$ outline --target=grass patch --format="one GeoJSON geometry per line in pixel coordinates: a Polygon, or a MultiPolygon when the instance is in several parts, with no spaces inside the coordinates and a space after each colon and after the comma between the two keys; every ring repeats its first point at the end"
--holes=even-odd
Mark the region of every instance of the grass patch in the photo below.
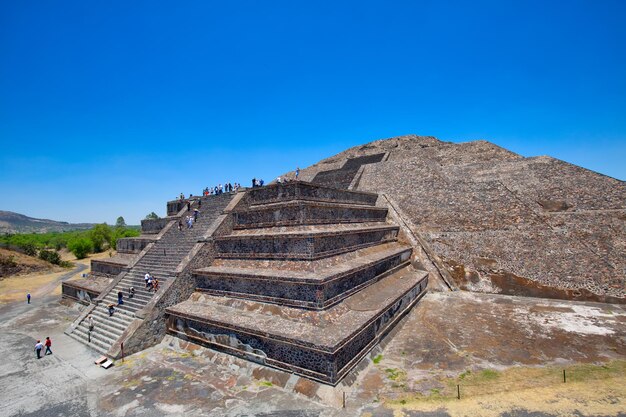
{"type": "Polygon", "coordinates": [[[493,380],[498,378],[499,377],[499,373],[497,371],[489,369],[484,369],[484,370],[480,372],[480,378],[484,380],[493,380]]]}
{"type": "Polygon", "coordinates": [[[273,383],[269,381],[263,380],[258,382],[258,385],[263,386],[272,387],[273,385],[273,383]]]}
{"type": "Polygon", "coordinates": [[[380,354],[376,356],[372,359],[374,364],[379,364],[383,358],[383,356],[384,355],[380,354]]]}

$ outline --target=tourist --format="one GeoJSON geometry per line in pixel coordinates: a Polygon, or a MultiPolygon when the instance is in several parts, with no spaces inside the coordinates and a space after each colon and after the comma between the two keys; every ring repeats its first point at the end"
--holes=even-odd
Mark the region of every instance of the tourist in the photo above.
{"type": "Polygon", "coordinates": [[[178,226],[178,230],[181,231],[182,231],[183,225],[182,226],[182,222],[179,218],[178,226]]]}
{"type": "Polygon", "coordinates": [[[264,183],[264,180],[262,179],[261,178],[258,182],[260,187],[263,187],[264,183]]]}
{"type": "Polygon", "coordinates": [[[52,354],[51,347],[51,341],[49,337],[46,337],[45,345],[46,349],[44,355],[52,354]]]}
{"type": "Polygon", "coordinates": [[[155,278],[153,282],[153,287],[155,293],[157,291],[159,287],[159,283],[158,279],[155,278]]]}
{"type": "Polygon", "coordinates": [[[147,288],[149,292],[152,287],[153,279],[153,278],[154,277],[150,276],[147,282],[146,288],[147,288]]]}
{"type": "Polygon", "coordinates": [[[31,294],[29,293],[28,292],[26,297],[27,299],[27,304],[30,304],[31,298],[31,294]]]}
{"type": "Polygon", "coordinates": [[[145,283],[147,288],[148,281],[151,277],[149,272],[147,272],[144,277],[145,283]]]}
{"type": "Polygon", "coordinates": [[[129,296],[128,294],[129,299],[132,299],[133,298],[135,294],[135,290],[134,287],[130,287],[128,290],[128,292],[129,296]]]}
{"type": "Polygon", "coordinates": [[[91,333],[93,332],[94,328],[94,324],[93,317],[90,315],[89,315],[87,320],[88,330],[87,334],[88,336],[88,341],[90,344],[91,340],[91,333]]]}
{"type": "Polygon", "coordinates": [[[118,305],[122,305],[124,304],[123,299],[123,293],[122,291],[118,291],[118,305]]]}
{"type": "Polygon", "coordinates": [[[276,181],[279,185],[280,184],[282,183],[282,178],[279,176],[280,177],[277,177],[276,181]]]}
{"type": "Polygon", "coordinates": [[[201,208],[202,202],[202,201],[200,198],[198,201],[198,209],[201,208]]]}
{"type": "Polygon", "coordinates": [[[108,305],[108,310],[110,318],[112,315],[113,317],[113,315],[115,311],[115,305],[112,303],[108,305]]]}
{"type": "Polygon", "coordinates": [[[295,173],[295,178],[297,181],[299,176],[300,170],[300,169],[301,168],[297,167],[295,173]]]}
{"type": "Polygon", "coordinates": [[[37,357],[37,359],[40,359],[40,355],[42,348],[43,350],[43,344],[39,341],[41,340],[37,340],[37,342],[35,346],[35,350],[37,357]]]}
{"type": "Polygon", "coordinates": [[[256,187],[256,180],[257,182],[256,178],[253,178],[252,181],[252,186],[253,188],[256,187]]]}
{"type": "Polygon", "coordinates": [[[191,209],[191,203],[189,200],[187,203],[187,211],[190,211],[191,209]]]}
{"type": "Polygon", "coordinates": [[[199,215],[199,211],[196,207],[194,210],[194,213],[193,218],[194,222],[197,221],[198,213],[199,215]]]}
{"type": "Polygon", "coordinates": [[[181,197],[179,197],[182,202],[185,198],[183,193],[181,191],[180,196],[181,197]]]}

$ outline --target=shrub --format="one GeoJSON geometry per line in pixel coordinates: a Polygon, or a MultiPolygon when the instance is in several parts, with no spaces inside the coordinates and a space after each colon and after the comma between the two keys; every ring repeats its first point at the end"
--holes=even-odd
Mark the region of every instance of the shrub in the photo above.
{"type": "Polygon", "coordinates": [[[15,261],[15,257],[12,255],[6,256],[0,255],[0,265],[8,267],[14,267],[18,264],[15,261]]]}
{"type": "Polygon", "coordinates": [[[39,254],[40,259],[49,262],[53,264],[58,265],[61,263],[61,258],[58,252],[44,249],[42,249],[39,254]]]}
{"type": "Polygon", "coordinates": [[[93,245],[91,240],[83,237],[83,238],[78,237],[71,239],[68,243],[68,249],[75,255],[77,259],[82,259],[86,257],[89,253],[93,251],[93,245]]]}
{"type": "Polygon", "coordinates": [[[152,212],[146,216],[145,219],[147,220],[154,219],[158,219],[160,218],[156,213],[152,212]]]}
{"type": "Polygon", "coordinates": [[[30,242],[26,243],[25,243],[21,246],[25,253],[26,254],[30,256],[37,256],[37,249],[34,243],[30,242]]]}

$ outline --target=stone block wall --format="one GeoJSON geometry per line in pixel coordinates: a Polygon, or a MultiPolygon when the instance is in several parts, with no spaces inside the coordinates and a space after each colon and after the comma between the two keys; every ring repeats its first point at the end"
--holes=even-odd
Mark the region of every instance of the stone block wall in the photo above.
{"type": "Polygon", "coordinates": [[[256,275],[227,275],[222,272],[214,273],[196,272],[195,276],[198,289],[212,294],[239,297],[267,302],[273,302],[283,305],[316,309],[326,308],[382,277],[384,273],[391,272],[397,268],[407,265],[410,258],[411,250],[406,250],[375,263],[317,280],[311,279],[281,279],[277,277],[261,279],[256,275]]]}
{"type": "Polygon", "coordinates": [[[154,219],[145,219],[141,221],[142,233],[147,234],[157,234],[173,219],[169,217],[154,219]]]}
{"type": "Polygon", "coordinates": [[[361,192],[349,192],[326,187],[316,186],[311,184],[298,181],[294,181],[284,184],[272,184],[268,186],[259,188],[255,188],[248,191],[249,205],[270,203],[293,200],[302,200],[323,201],[337,203],[374,205],[378,197],[376,194],[361,192]]]}
{"type": "Polygon", "coordinates": [[[154,238],[144,237],[131,237],[127,238],[122,238],[118,239],[116,249],[119,252],[124,253],[128,253],[137,254],[147,247],[148,244],[154,242],[155,240],[154,238]]]}
{"type": "Polygon", "coordinates": [[[216,246],[221,258],[255,258],[278,259],[316,259],[346,252],[369,246],[394,240],[398,232],[398,226],[387,226],[372,230],[359,230],[321,235],[313,235],[306,233],[298,235],[268,236],[252,236],[248,237],[236,236],[228,236],[216,239],[216,246]]]}
{"type": "Polygon", "coordinates": [[[334,223],[381,222],[385,221],[387,213],[385,209],[367,206],[333,206],[315,202],[303,202],[296,204],[290,204],[279,207],[272,207],[235,213],[235,229],[241,229],[251,227],[260,227],[283,226],[305,224],[329,224],[334,223]]]}
{"type": "Polygon", "coordinates": [[[96,274],[108,276],[115,276],[126,270],[126,264],[115,263],[102,259],[98,260],[94,259],[91,262],[91,273],[96,274]]]}

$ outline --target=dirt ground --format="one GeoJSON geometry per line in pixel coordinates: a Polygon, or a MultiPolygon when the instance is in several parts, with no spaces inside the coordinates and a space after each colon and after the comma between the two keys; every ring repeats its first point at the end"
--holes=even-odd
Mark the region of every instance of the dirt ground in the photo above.
{"type": "Polygon", "coordinates": [[[184,342],[169,336],[159,345],[118,362],[109,371],[95,366],[92,361],[99,355],[62,333],[83,307],[60,300],[52,288],[45,303],[28,305],[23,301],[0,304],[0,398],[0,416],[52,416],[61,415],[94,416],[372,416],[625,416],[626,390],[626,307],[618,305],[573,302],[456,292],[427,294],[392,333],[336,387],[330,387],[287,373],[184,342]],[[35,341],[46,336],[53,340],[53,354],[37,360],[33,351],[35,341]],[[568,380],[563,383],[563,369],[568,380]]]}
{"type": "Polygon", "coordinates": [[[56,266],[50,270],[20,275],[11,276],[0,280],[0,304],[21,301],[26,299],[26,294],[30,292],[33,299],[52,294],[60,296],[61,292],[60,278],[68,279],[67,274],[72,271],[77,271],[68,278],[71,279],[79,279],[83,273],[88,273],[91,259],[96,259],[107,258],[110,256],[108,252],[97,253],[80,260],[76,259],[73,254],[67,252],[62,255],[62,260],[67,260],[78,266],[83,266],[83,268],[73,268],[67,269],[56,266]]]}

